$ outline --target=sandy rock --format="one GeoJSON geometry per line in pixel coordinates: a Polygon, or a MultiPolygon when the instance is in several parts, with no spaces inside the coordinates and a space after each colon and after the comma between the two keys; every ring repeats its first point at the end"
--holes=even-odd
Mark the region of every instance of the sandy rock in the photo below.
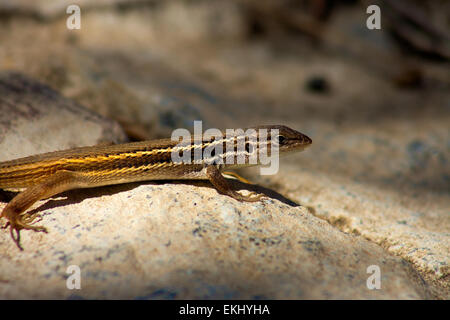
{"type": "Polygon", "coordinates": [[[222,195],[206,184],[196,183],[195,185],[175,184],[132,184],[71,192],[67,197],[37,204],[44,218],[39,223],[49,228],[49,234],[22,232],[23,252],[19,251],[6,232],[0,233],[0,298],[59,298],[196,299],[254,299],[258,298],[281,299],[318,299],[333,298],[356,299],[422,299],[432,297],[430,290],[408,263],[387,253],[378,246],[359,237],[342,233],[326,222],[311,215],[305,207],[288,205],[285,198],[264,200],[260,203],[241,203],[222,195]],[[81,290],[70,290],[66,288],[67,267],[77,265],[81,271],[81,290]],[[381,269],[381,289],[369,290],[366,284],[369,275],[366,268],[375,264],[381,269]]]}

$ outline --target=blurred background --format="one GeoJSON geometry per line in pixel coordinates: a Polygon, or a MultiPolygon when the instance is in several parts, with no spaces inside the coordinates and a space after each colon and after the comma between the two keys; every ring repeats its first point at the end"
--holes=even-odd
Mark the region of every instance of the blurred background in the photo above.
{"type": "Polygon", "coordinates": [[[52,1],[2,0],[0,4],[0,69],[21,72],[52,87],[63,95],[100,114],[119,122],[131,141],[167,137],[174,129],[182,127],[192,130],[193,120],[203,120],[203,128],[238,128],[261,124],[284,124],[312,137],[313,145],[301,154],[285,159],[278,176],[261,177],[251,169],[242,174],[251,180],[279,192],[345,232],[364,237],[412,263],[425,279],[444,292],[449,288],[450,176],[450,1],[399,0],[367,1],[345,0],[122,0],[76,1],[81,9],[81,30],[68,30],[66,8],[72,1],[52,1]],[[366,13],[367,7],[374,4],[381,8],[381,29],[368,30],[366,23],[371,14],[366,13]]]}

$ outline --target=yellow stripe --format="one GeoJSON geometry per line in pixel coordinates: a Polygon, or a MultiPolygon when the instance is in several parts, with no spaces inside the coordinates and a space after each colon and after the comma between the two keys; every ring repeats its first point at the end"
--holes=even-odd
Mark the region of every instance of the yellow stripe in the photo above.
{"type": "Polygon", "coordinates": [[[4,168],[1,169],[1,176],[10,172],[25,171],[31,171],[28,173],[45,173],[51,170],[52,168],[67,164],[83,164],[103,162],[118,160],[122,160],[128,158],[134,158],[144,156],[150,156],[162,153],[168,153],[184,151],[188,151],[197,148],[204,148],[213,145],[226,143],[230,141],[233,141],[238,137],[236,136],[226,139],[215,140],[211,142],[206,142],[199,144],[191,144],[187,146],[182,146],[158,149],[154,149],[149,151],[141,151],[120,153],[118,154],[90,156],[79,158],[63,158],[55,160],[45,161],[38,161],[27,164],[22,164],[15,166],[4,168]]]}
{"type": "Polygon", "coordinates": [[[174,163],[167,163],[163,162],[161,163],[151,164],[143,166],[135,167],[126,167],[118,169],[101,170],[89,171],[88,175],[91,176],[98,176],[113,175],[117,176],[121,174],[129,174],[135,172],[139,172],[143,170],[153,169],[157,169],[161,167],[171,167],[179,165],[184,165],[181,163],[178,164],[174,163]]]}

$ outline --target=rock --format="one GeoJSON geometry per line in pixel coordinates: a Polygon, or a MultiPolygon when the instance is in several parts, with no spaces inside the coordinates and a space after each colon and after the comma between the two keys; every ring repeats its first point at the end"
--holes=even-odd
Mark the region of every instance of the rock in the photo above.
{"type": "Polygon", "coordinates": [[[360,237],[342,233],[323,220],[312,216],[305,207],[288,205],[283,197],[265,200],[259,203],[242,203],[218,193],[207,184],[197,183],[193,185],[152,183],[144,185],[132,184],[68,192],[66,197],[39,203],[39,211],[44,215],[39,223],[48,227],[49,233],[22,232],[22,244],[26,250],[19,251],[9,236],[9,232],[0,232],[0,298],[5,299],[68,299],[72,298],[93,299],[257,299],[423,299],[433,297],[429,288],[408,263],[385,252],[382,248],[360,237]],[[381,289],[369,290],[366,284],[369,276],[367,267],[377,265],[381,271],[381,289]],[[81,290],[67,290],[66,281],[73,271],[67,272],[69,266],[78,266],[81,271],[81,290]]]}
{"type": "Polygon", "coordinates": [[[126,141],[126,136],[118,124],[97,114],[62,96],[54,90],[19,73],[11,72],[0,72],[0,151],[0,162],[30,155],[82,146],[94,145],[104,143],[117,143],[126,141]]]}

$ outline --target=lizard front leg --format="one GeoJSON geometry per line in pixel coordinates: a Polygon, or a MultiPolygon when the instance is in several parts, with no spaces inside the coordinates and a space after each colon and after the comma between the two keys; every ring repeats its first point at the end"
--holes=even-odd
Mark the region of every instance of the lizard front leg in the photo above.
{"type": "Polygon", "coordinates": [[[228,182],[222,175],[220,171],[215,167],[215,166],[211,165],[206,168],[206,173],[207,177],[212,184],[218,191],[235,199],[240,201],[255,202],[260,200],[263,195],[264,194],[260,194],[255,196],[245,196],[237,192],[231,188],[228,182]]]}

